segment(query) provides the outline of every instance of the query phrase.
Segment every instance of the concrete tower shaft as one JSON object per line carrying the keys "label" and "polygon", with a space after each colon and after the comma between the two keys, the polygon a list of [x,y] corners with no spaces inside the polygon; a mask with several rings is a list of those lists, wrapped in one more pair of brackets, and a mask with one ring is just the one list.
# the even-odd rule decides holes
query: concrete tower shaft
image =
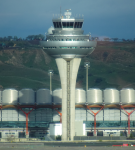
{"label": "concrete tower shaft", "polygon": [[69,60],[68,61],[62,58],[57,58],[56,61],[58,68],[60,76],[61,81],[62,93],[62,139],[63,141],[70,140],[74,140],[75,130],[75,92],[76,80],[79,67],[81,60],[81,58],[76,58]]}

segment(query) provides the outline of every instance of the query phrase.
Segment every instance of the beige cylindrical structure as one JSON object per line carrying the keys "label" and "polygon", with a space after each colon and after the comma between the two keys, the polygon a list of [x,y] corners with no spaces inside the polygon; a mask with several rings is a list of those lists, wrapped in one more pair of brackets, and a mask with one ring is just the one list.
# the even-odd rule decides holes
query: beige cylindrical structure
{"label": "beige cylindrical structure", "polygon": [[65,141],[70,140],[74,140],[75,130],[75,91],[76,81],[78,70],[81,60],[81,58],[75,58],[70,60],[66,60],[62,58],[57,58],[56,61],[58,68],[60,76],[61,81],[62,93],[62,140]]}
{"label": "beige cylindrical structure", "polygon": [[131,88],[123,88],[120,92],[121,99],[121,103],[124,104],[135,104],[135,90]]}
{"label": "beige cylindrical structure", "polygon": [[54,105],[58,105],[62,103],[62,89],[57,89],[55,90],[54,90],[52,94],[53,94],[53,101]]}
{"label": "beige cylindrical structure", "polygon": [[119,104],[120,100],[119,99],[119,91],[116,89],[112,88],[108,88],[104,90],[104,103],[107,104]]}
{"label": "beige cylindrical structure", "polygon": [[6,89],[2,91],[2,104],[5,105],[17,105],[18,101],[18,91],[14,89]]}
{"label": "beige cylindrical structure", "polygon": [[77,88],[79,89],[76,89],[75,95],[76,93],[75,102],[77,104],[85,104],[86,102],[86,94],[85,90],[81,89]]}
{"label": "beige cylindrical structure", "polygon": [[35,103],[35,93],[32,89],[26,88],[19,91],[19,104],[22,105],[34,105]]}
{"label": "beige cylindrical structure", "polygon": [[102,90],[101,90],[97,88],[89,88],[89,90],[87,90],[87,103],[90,104],[102,104],[103,100],[102,99]]}
{"label": "beige cylindrical structure", "polygon": [[36,96],[36,101],[37,105],[51,105],[52,103],[52,97],[50,93],[50,90],[48,89],[43,88],[38,90],[37,89]]}

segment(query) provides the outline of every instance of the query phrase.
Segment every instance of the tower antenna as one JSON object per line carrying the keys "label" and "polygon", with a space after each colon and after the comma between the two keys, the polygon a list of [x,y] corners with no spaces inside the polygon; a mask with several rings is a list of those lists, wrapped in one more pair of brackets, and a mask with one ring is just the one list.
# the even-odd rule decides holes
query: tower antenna
{"label": "tower antenna", "polygon": [[61,16],[61,5],[60,7],[60,18]]}

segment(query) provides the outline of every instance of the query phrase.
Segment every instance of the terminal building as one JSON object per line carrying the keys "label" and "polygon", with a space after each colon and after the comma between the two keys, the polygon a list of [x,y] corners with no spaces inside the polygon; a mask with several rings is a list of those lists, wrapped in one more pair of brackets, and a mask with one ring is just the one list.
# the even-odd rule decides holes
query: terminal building
{"label": "terminal building", "polygon": [[[62,89],[57,89],[53,91],[52,96],[49,89],[41,89],[34,91],[31,89],[23,89],[19,91],[12,89],[6,89],[0,92],[1,107],[0,114],[0,134],[1,138],[6,138],[11,135],[17,138],[24,138],[28,135],[27,137],[32,138],[42,138],[46,136],[55,136],[62,135],[62,112],[61,108],[62,102]],[[127,136],[132,133],[134,136],[135,130],[135,114],[134,110],[135,104],[135,89],[123,89],[119,91],[116,89],[110,89],[110,88],[103,90],[91,88],[87,92],[82,89],[76,89],[75,93],[76,97],[75,102],[75,136],[123,136]],[[28,132],[28,134],[25,133]]]}

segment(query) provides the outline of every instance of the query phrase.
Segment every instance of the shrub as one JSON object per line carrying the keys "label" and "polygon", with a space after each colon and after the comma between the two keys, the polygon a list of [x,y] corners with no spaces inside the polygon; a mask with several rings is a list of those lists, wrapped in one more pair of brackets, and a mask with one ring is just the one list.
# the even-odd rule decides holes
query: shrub
{"label": "shrub", "polygon": [[130,137],[131,138],[133,138],[133,134],[131,132]]}
{"label": "shrub", "polygon": [[57,137],[56,135],[56,140],[61,140],[61,136],[59,134]]}

